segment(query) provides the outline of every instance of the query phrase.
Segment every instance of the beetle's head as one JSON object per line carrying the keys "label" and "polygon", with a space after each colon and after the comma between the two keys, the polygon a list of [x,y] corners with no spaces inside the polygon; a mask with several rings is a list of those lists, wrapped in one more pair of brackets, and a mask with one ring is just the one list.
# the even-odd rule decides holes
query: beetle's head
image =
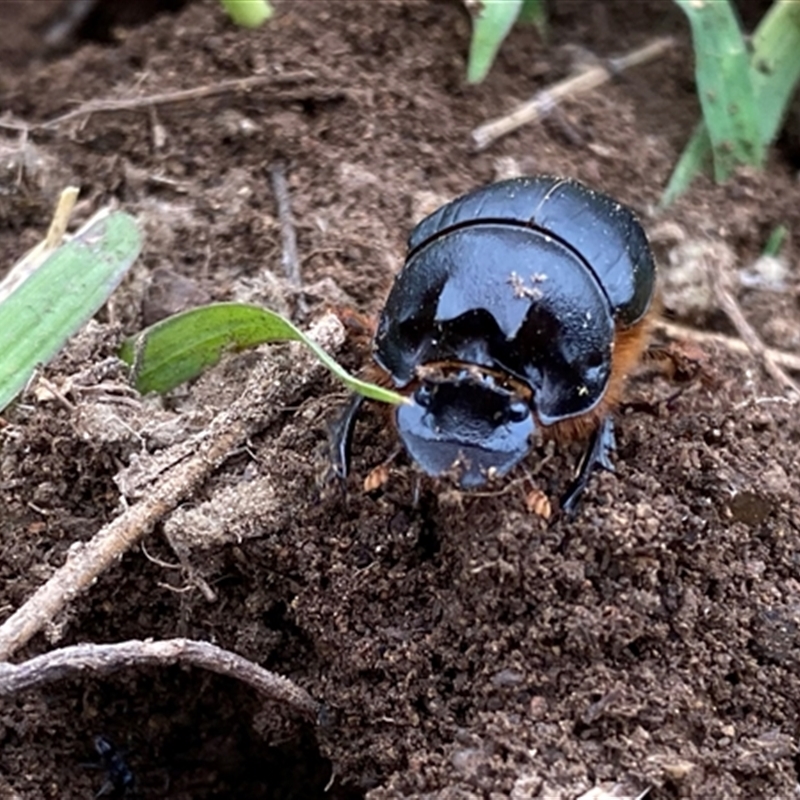
{"label": "beetle's head", "polygon": [[461,488],[472,488],[482,485],[492,478],[503,476],[530,451],[535,424],[528,400],[523,389],[486,370],[464,365],[427,365],[418,370],[419,381],[413,394],[413,403],[398,407],[396,418],[398,433],[409,455],[423,471],[432,476],[452,475]]}

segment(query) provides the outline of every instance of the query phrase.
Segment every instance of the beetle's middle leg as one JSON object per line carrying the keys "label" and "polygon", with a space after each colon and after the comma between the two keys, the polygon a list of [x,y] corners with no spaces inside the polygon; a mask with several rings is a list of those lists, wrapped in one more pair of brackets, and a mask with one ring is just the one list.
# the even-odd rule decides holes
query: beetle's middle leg
{"label": "beetle's middle leg", "polygon": [[592,433],[578,471],[578,475],[562,498],[560,504],[562,511],[571,517],[576,512],[581,495],[585,489],[593,471],[597,468],[601,468],[611,472],[616,471],[610,456],[616,448],[616,442],[613,419],[610,415],[602,419],[596,430]]}

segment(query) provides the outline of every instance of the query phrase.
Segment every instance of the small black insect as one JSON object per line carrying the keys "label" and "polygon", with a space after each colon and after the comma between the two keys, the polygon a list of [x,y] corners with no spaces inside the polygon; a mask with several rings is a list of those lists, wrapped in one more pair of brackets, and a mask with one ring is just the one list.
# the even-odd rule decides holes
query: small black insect
{"label": "small black insect", "polygon": [[101,735],[96,735],[94,739],[95,749],[100,758],[100,767],[106,771],[106,780],[97,793],[96,798],[113,793],[120,795],[126,795],[133,789],[135,781],[134,775],[121,754],[109,740]]}
{"label": "small black insect", "polygon": [[[450,475],[465,490],[507,473],[529,453],[535,434],[561,442],[587,440],[586,454],[578,476],[561,505],[571,511],[596,465],[610,469],[615,437],[610,413],[619,402],[627,375],[639,360],[647,344],[648,319],[655,288],[656,267],[644,231],[631,210],[573,180],[553,177],[533,177],[508,180],[481,188],[447,204],[419,223],[409,237],[407,258],[390,291],[378,323],[373,345],[374,360],[391,383],[414,401],[395,410],[396,430],[407,452],[422,471],[432,476]],[[354,398],[333,431],[334,468],[342,477],[347,475],[350,442],[361,399]]]}

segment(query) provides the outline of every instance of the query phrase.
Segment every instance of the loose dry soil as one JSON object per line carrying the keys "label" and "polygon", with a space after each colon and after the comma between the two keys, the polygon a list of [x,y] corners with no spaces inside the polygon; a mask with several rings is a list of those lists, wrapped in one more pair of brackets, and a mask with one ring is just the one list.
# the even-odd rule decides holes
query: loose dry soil
{"label": "loose dry soil", "polygon": [[[126,752],[141,797],[198,798],[576,798],[596,786],[629,798],[649,789],[648,798],[790,798],[800,792],[800,495],[798,410],[754,358],[704,343],[703,372],[674,400],[675,384],[653,375],[634,380],[618,421],[617,473],[594,477],[577,518],[547,522],[525,510],[529,478],[554,497],[569,482],[575,451],[531,460],[493,493],[469,496],[424,481],[415,504],[413,469],[400,457],[384,490],[365,496],[359,482],[396,444],[379,411],[369,408],[357,433],[349,495],[320,493],[327,424],[343,395],[328,378],[306,388],[299,402],[227,462],[172,519],[126,555],[13,660],[69,644],[183,636],[212,641],[290,677],[326,704],[323,725],[308,724],[232,680],[188,668],[126,670],[101,680],[87,675],[4,700],[0,706],[0,798],[91,798],[104,781],[93,762],[92,736],[102,733]],[[800,351],[800,187],[790,151],[777,147],[763,175],[745,171],[723,188],[699,180],[687,197],[659,215],[654,206],[698,114],[687,25],[671,2],[553,2],[548,44],[527,27],[514,31],[484,85],[464,85],[470,22],[459,2],[276,1],[276,18],[255,33],[236,29],[213,2],[197,2],[56,57],[37,54],[42,39],[27,27],[49,4],[6,2],[2,9],[0,105],[18,120],[41,123],[88,100],[163,93],[255,74],[311,73],[307,81],[135,111],[96,114],[29,134],[23,150],[17,132],[1,131],[0,254],[9,265],[44,234],[55,194],[69,181],[82,186],[79,220],[110,200],[139,217],[147,237],[143,255],[107,309],[43,374],[57,386],[112,354],[120,338],[172,310],[212,300],[242,298],[293,309],[294,298],[281,281],[281,236],[268,169],[285,163],[312,318],[333,303],[375,313],[402,261],[405,238],[420,213],[468,189],[515,172],[572,175],[634,207],[652,237],[666,277],[672,260],[721,259],[745,314],[768,345]],[[0,436],[0,613],[5,618],[63,563],[71,544],[86,540],[122,510],[115,475],[132,461],[199,431],[238,394],[255,360],[271,357],[268,349],[229,358],[207,376],[161,403],[102,402],[88,391],[70,393],[74,408],[31,392],[4,414]],[[476,155],[469,131],[567,74],[572,45],[601,56],[618,55],[664,33],[679,37],[674,52],[564,106],[562,114],[525,128]],[[212,500],[223,489],[240,491],[252,510],[202,544],[186,538],[182,570],[164,529],[179,543],[183,521],[217,513]],[[741,281],[777,224],[790,230],[784,286],[744,286]],[[693,326],[736,335],[712,300],[693,310],[670,287],[664,305]],[[269,483],[289,493],[285,506],[259,513],[259,488]],[[352,347],[343,358],[358,367]]]}

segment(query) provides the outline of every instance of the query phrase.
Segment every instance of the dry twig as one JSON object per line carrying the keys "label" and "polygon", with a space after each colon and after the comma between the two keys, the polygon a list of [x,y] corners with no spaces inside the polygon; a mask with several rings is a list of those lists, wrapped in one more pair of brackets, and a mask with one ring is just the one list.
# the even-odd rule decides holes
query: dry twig
{"label": "dry twig", "polygon": [[474,129],[471,134],[476,150],[483,150],[497,139],[528,123],[535,121],[551,113],[562,100],[594,89],[611,79],[615,75],[630,68],[658,58],[670,49],[675,43],[671,36],[657,39],[625,56],[594,65],[539,92],[530,100],[522,104],[509,114],[486,123]]}
{"label": "dry twig", "polygon": [[[61,192],[45,238],[41,241],[12,266],[0,283],[0,301],[11,295],[43,262],[63,241],[69,221],[80,190],[76,187],[68,186]],[[109,209],[105,208],[99,211],[97,215],[93,216],[91,222],[95,222],[99,216],[108,213]],[[88,225],[83,225],[82,230],[86,229]]]}
{"label": "dry twig", "polygon": [[[149,532],[158,521],[191,493],[247,439],[266,427],[280,414],[285,406],[295,404],[302,388],[312,382],[317,373],[324,369],[316,359],[298,345],[292,345],[291,355],[285,362],[280,381],[275,379],[275,359],[263,359],[252,371],[247,385],[238,401],[217,415],[208,428],[187,447],[185,442],[170,448],[176,452],[174,459],[164,458],[164,464],[170,464],[156,484],[136,503],[104,527],[89,542],[73,544],[64,565],[0,626],[0,661],[6,660],[47,624],[127,550]],[[330,351],[336,351],[344,341],[344,330],[338,318],[329,313],[313,326],[309,334]]]}
{"label": "dry twig", "polygon": [[32,127],[50,129],[80,117],[99,112],[113,112],[142,109],[149,109],[157,106],[172,105],[185,102],[194,102],[198,100],[232,93],[245,92],[265,86],[282,86],[313,81],[315,77],[313,73],[304,70],[297,72],[274,75],[260,75],[239,79],[234,79],[187,89],[137,97],[114,99],[107,98],[89,101],[64,114]]}
{"label": "dry twig", "polygon": [[[674,339],[690,339],[701,344],[717,344],[733,353],[752,354],[750,348],[740,339],[721,333],[715,333],[711,331],[704,331],[664,320],[658,320],[655,326]],[[785,369],[800,373],[800,355],[771,347],[764,347],[764,352],[772,362],[779,365]]]}
{"label": "dry twig", "polygon": [[308,307],[302,292],[302,279],[300,269],[300,261],[298,255],[296,234],[292,215],[289,191],[284,165],[280,163],[276,163],[269,169],[271,182],[276,201],[281,231],[282,247],[282,264],[286,278],[298,292],[297,299],[297,311],[302,318],[308,314]]}
{"label": "dry twig", "polygon": [[[655,325],[670,337],[676,339],[688,339],[696,342],[720,345],[733,352],[740,354],[752,354],[751,350],[745,342],[738,338],[719,333],[704,331],[663,320],[659,320]],[[764,354],[775,364],[787,370],[800,373],[800,355],[764,346]]]}
{"label": "dry twig", "polygon": [[746,319],[736,300],[728,287],[728,282],[725,275],[717,264],[713,260],[709,260],[707,268],[709,276],[715,295],[722,309],[728,316],[750,352],[763,363],[764,367],[770,376],[780,384],[794,392],[800,395],[800,387],[781,367],[771,356],[767,348],[761,340],[756,332]]}
{"label": "dry twig", "polygon": [[139,666],[167,666],[179,663],[204,669],[239,680],[253,687],[266,698],[289,705],[310,718],[315,718],[320,708],[319,704],[304,690],[287,678],[276,674],[241,656],[206,642],[177,638],[172,640],[152,641],[135,640],[113,644],[83,644],[57,649],[18,664],[0,663],[0,696],[8,696],[33,687],[91,672],[103,675],[128,667]]}
{"label": "dry twig", "polygon": [[[259,88],[288,86],[313,82],[317,77],[314,73],[305,70],[280,74],[251,76],[246,78],[228,80],[182,90],[125,98],[91,100],[66,113],[40,123],[27,123],[16,120],[0,120],[0,127],[16,130],[36,130],[56,128],[65,123],[94,113],[128,111],[196,101],[221,95],[252,91]],[[336,99],[344,96],[345,92],[340,88],[323,88],[310,89],[283,91],[276,95],[276,99],[284,101],[306,99],[311,96],[317,99]]]}

